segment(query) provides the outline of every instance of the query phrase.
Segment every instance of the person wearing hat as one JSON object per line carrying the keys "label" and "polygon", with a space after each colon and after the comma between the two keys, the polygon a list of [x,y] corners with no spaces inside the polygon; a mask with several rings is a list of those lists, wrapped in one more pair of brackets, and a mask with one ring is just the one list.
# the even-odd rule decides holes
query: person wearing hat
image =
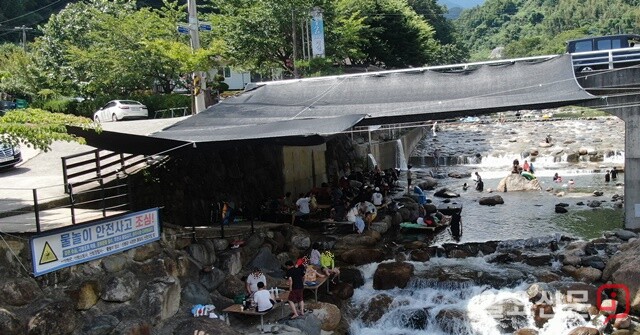
{"label": "person wearing hat", "polygon": [[258,283],[261,282],[265,285],[267,284],[266,276],[261,272],[260,268],[255,267],[257,268],[254,268],[251,274],[247,276],[246,283],[246,291],[248,295],[252,295],[256,292],[258,291]]}
{"label": "person wearing hat", "polygon": [[371,201],[375,206],[379,207],[382,205],[384,196],[380,193],[380,189],[379,187],[375,187],[374,192],[371,197]]}

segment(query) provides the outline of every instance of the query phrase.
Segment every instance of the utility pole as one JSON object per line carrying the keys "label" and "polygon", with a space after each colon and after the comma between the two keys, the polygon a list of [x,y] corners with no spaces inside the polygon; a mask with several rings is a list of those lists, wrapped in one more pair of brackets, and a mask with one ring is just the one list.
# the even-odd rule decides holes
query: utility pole
{"label": "utility pole", "polygon": [[[195,102],[195,109],[193,114],[196,114],[206,109],[204,93],[206,89],[206,81],[204,77],[204,73],[201,71],[195,71],[193,74],[193,79],[194,89],[193,93]],[[188,19],[190,34],[192,51],[194,52],[200,48],[199,33],[199,23],[197,17],[196,0],[188,0],[188,9],[189,19]]]}
{"label": "utility pole", "polygon": [[14,27],[14,30],[22,30],[22,43],[23,49],[26,53],[26,31],[29,30],[34,30],[33,28],[25,27],[27,26],[23,25],[20,27]]}

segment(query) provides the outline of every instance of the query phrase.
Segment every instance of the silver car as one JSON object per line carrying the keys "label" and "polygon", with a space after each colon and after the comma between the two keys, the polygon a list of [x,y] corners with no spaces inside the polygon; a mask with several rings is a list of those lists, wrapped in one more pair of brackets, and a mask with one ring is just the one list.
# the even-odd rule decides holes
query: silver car
{"label": "silver car", "polygon": [[147,107],[138,101],[128,100],[112,100],[95,112],[93,118],[95,122],[117,121],[127,119],[131,119],[148,118],[148,111]]}

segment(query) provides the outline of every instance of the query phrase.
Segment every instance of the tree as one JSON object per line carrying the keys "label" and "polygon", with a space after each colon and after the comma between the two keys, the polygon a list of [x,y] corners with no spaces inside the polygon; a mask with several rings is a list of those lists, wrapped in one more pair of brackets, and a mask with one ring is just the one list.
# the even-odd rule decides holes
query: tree
{"label": "tree", "polygon": [[80,143],[84,143],[84,139],[67,133],[66,126],[71,125],[99,130],[95,124],[89,119],[66,114],[52,113],[39,109],[23,109],[8,111],[4,116],[0,117],[0,133],[2,133],[2,141],[14,144],[24,144],[41,150],[48,151],[53,141],[75,141]]}
{"label": "tree", "polygon": [[355,61],[360,64],[370,64],[392,68],[412,66],[423,66],[427,64],[433,64],[436,58],[435,56],[440,45],[434,37],[434,28],[419,15],[404,0],[381,0],[374,2],[364,2],[356,0],[340,0],[342,7],[346,9],[349,14],[357,12],[364,20],[364,24],[369,28],[364,31],[364,39],[369,42],[364,47],[365,58]]}
{"label": "tree", "polygon": [[162,9],[143,8],[137,9],[134,1],[124,1],[90,0],[70,4],[58,14],[53,16],[43,28],[44,36],[36,41],[40,67],[50,79],[48,87],[68,95],[79,93],[86,96],[95,97],[101,95],[122,96],[159,87],[166,93],[170,93],[182,75],[196,70],[207,71],[219,63],[219,57],[224,51],[222,41],[211,41],[195,54],[191,52],[188,37],[177,33],[175,27],[177,22],[185,20],[186,8],[174,2],[165,1]]}

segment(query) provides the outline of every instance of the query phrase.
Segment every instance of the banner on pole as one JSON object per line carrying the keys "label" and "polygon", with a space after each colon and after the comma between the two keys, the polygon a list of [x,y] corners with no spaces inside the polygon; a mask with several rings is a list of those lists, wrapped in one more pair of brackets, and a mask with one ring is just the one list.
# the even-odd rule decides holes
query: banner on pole
{"label": "banner on pole", "polygon": [[311,29],[312,51],[313,57],[325,57],[324,27],[322,10],[316,6],[311,12]]}

